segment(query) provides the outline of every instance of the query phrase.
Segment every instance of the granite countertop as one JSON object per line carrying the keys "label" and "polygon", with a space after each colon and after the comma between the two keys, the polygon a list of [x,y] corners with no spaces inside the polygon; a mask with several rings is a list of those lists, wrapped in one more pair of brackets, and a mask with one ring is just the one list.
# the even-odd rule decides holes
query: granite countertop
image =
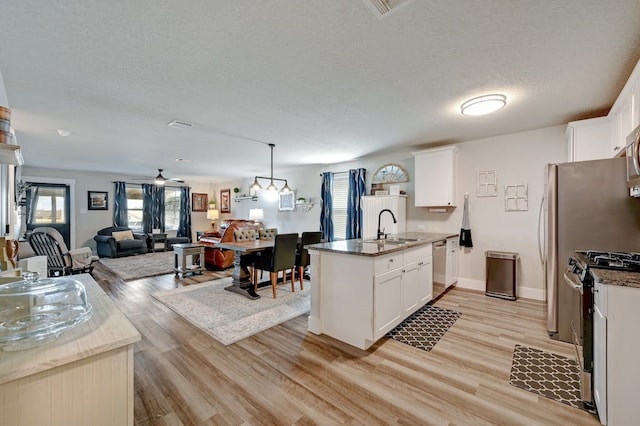
{"label": "granite countertop", "polygon": [[604,269],[596,269],[592,268],[590,269],[598,281],[599,282],[606,285],[611,285],[629,287],[640,288],[640,273],[636,272],[619,271]]}
{"label": "granite countertop", "polygon": [[[606,285],[622,286],[629,287],[640,288],[640,273],[599,268],[589,268],[599,283]],[[583,251],[579,250],[575,252],[577,259],[581,261],[585,264],[589,262]]]}
{"label": "granite countertop", "polygon": [[[457,237],[459,233],[431,233],[409,232],[393,235],[389,235],[386,240],[370,240],[356,239],[314,244],[307,247],[310,250],[324,251],[329,252],[354,255],[375,257],[417,247],[439,241],[445,240],[450,237]],[[403,239],[408,239],[411,241],[398,241]]]}

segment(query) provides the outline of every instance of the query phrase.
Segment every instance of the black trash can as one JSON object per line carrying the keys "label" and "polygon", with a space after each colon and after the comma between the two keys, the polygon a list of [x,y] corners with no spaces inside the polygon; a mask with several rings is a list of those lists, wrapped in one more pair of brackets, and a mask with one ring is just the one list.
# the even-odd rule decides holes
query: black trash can
{"label": "black trash can", "polygon": [[486,251],[486,289],[485,294],[488,296],[501,298],[511,300],[516,300],[517,296],[516,292],[517,280],[517,261],[519,257],[519,253],[496,251]]}

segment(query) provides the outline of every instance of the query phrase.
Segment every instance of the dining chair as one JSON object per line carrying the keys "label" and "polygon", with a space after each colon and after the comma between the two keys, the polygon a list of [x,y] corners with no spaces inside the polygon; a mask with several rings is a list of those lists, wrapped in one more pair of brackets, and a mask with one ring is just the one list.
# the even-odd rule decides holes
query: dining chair
{"label": "dining chair", "polygon": [[47,273],[49,277],[85,273],[92,273],[93,269],[93,264],[98,260],[98,256],[92,254],[91,248],[85,247],[69,250],[68,249],[61,234],[55,228],[49,227],[37,227],[28,235],[28,241],[36,255],[41,256],[47,256]]}
{"label": "dining chair", "polygon": [[[259,269],[270,272],[270,279],[272,287],[273,297],[276,298],[276,289],[279,271],[283,271],[283,284],[286,280],[286,273],[289,268],[291,271],[291,282],[292,292],[295,292],[294,283],[294,273],[295,256],[298,239],[298,233],[291,233],[287,234],[276,234],[273,248],[271,252],[271,256],[265,255],[256,258],[253,266],[254,272]],[[254,287],[257,291],[258,284],[257,280],[254,274]]]}
{"label": "dining chair", "polygon": [[263,229],[259,229],[259,238],[262,239],[274,239],[277,234],[277,228],[267,228]]}
{"label": "dining chair", "polygon": [[310,264],[310,257],[308,251],[305,247],[308,245],[319,243],[322,241],[322,232],[316,231],[311,232],[303,232],[299,243],[296,252],[295,265],[297,269],[301,289],[303,289],[304,271],[306,267]]}
{"label": "dining chair", "polygon": [[[245,241],[249,241],[256,240],[257,234],[256,230],[247,228],[242,228],[238,229],[235,229],[233,233],[234,237],[234,241],[240,242]],[[246,253],[241,256],[240,261],[241,266],[245,266],[250,269],[250,277],[253,277],[254,275],[252,268],[256,256],[255,253]]]}
{"label": "dining chair", "polygon": [[[259,230],[259,236],[260,240],[273,240],[277,234],[277,228],[265,228]],[[264,251],[260,251],[255,253],[255,257],[258,258],[265,255],[270,256],[271,254],[270,250],[266,250]],[[252,274],[252,278],[254,281],[258,278]],[[261,269],[260,274],[260,280],[262,277],[263,271]]]}

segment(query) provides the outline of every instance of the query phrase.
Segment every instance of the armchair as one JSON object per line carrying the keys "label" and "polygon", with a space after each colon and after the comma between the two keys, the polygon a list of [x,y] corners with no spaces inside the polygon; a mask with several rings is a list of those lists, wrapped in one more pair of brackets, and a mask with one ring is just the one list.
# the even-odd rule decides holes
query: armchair
{"label": "armchair", "polygon": [[94,239],[96,241],[98,256],[103,257],[109,257],[113,258],[145,253],[147,253],[147,246],[146,242],[147,236],[144,234],[134,234],[130,228],[122,227],[107,227],[98,231]]}
{"label": "armchair", "polygon": [[219,236],[212,235],[208,233],[200,237],[199,243],[205,246],[205,268],[210,269],[218,270],[232,267],[235,256],[235,251],[218,248],[217,244],[221,242],[229,242],[234,241],[234,234],[236,230],[247,229],[260,230],[263,226],[262,222],[258,221],[238,219],[231,219],[223,221],[220,225],[220,232]]}

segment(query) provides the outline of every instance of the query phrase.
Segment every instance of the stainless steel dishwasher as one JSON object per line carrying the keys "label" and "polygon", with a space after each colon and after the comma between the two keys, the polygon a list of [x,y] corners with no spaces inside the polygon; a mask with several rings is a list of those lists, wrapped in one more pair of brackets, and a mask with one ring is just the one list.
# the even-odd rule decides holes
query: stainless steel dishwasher
{"label": "stainless steel dishwasher", "polygon": [[441,240],[432,243],[433,251],[433,300],[439,297],[446,289],[446,250],[446,240]]}

